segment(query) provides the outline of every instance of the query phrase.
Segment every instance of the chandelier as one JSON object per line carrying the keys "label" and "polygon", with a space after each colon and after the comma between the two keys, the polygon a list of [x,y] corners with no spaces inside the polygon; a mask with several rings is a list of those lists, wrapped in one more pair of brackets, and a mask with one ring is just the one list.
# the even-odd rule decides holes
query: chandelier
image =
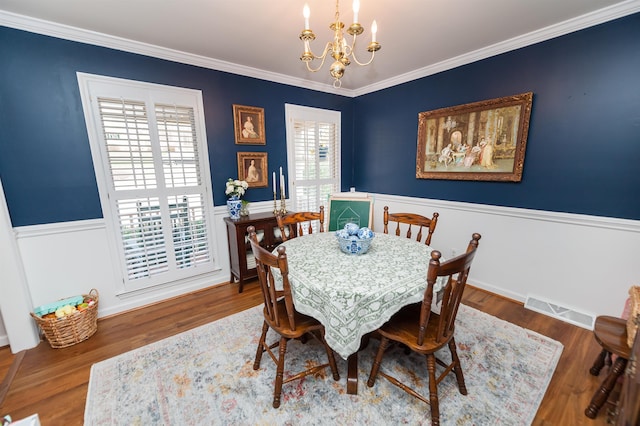
{"label": "chandelier", "polygon": [[[335,21],[330,24],[330,28],[334,33],[333,41],[327,42],[323,52],[320,56],[316,56],[311,50],[309,42],[315,39],[315,35],[309,26],[310,9],[306,3],[303,10],[303,15],[305,19],[305,27],[298,38],[303,41],[304,47],[304,52],[300,58],[306,65],[308,70],[315,73],[321,69],[327,56],[331,56],[335,61],[330,67],[329,71],[334,80],[333,86],[336,88],[341,88],[341,78],[344,74],[346,67],[353,61],[362,66],[368,65],[373,61],[375,54],[382,46],[376,41],[377,25],[374,19],[371,28],[372,39],[368,46],[367,50],[371,53],[370,59],[366,62],[359,62],[355,55],[355,48],[357,36],[363,33],[363,28],[358,21],[358,15],[360,3],[359,0],[354,0],[353,5],[354,21],[345,32],[354,37],[350,46],[345,39],[343,34],[344,24],[340,21],[339,12],[339,0],[336,0],[336,4]],[[322,60],[316,69],[311,66],[311,62],[316,59]]]}

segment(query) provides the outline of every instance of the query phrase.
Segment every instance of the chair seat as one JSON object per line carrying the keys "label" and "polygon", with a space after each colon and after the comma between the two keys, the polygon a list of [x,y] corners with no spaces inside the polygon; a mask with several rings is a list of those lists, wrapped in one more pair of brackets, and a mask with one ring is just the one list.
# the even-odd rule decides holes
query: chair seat
{"label": "chair seat", "polygon": [[419,329],[419,325],[418,321],[420,317],[421,303],[406,306],[397,313],[393,315],[391,319],[378,330],[380,334],[392,340],[396,341],[400,340],[413,351],[420,353],[426,353],[433,352],[447,344],[448,339],[437,342],[432,338],[437,335],[437,329],[440,319],[439,315],[432,312],[426,328],[425,337],[422,345],[416,345],[418,337]]}
{"label": "chair seat", "polygon": [[[322,330],[323,327],[319,321],[312,317],[302,314],[297,311],[294,312],[294,319],[296,327],[296,331],[293,331],[288,328],[289,320],[284,299],[280,299],[277,303],[278,309],[278,319],[280,326],[276,325],[275,322],[271,321],[268,315],[264,315],[265,320],[269,326],[285,337],[292,339],[296,339],[309,332],[317,330]],[[282,326],[286,324],[286,328]]]}
{"label": "chair seat", "polygon": [[620,318],[609,316],[597,316],[594,326],[594,334],[595,338],[600,345],[609,352],[615,354],[629,360],[631,350],[627,343],[627,321]]}

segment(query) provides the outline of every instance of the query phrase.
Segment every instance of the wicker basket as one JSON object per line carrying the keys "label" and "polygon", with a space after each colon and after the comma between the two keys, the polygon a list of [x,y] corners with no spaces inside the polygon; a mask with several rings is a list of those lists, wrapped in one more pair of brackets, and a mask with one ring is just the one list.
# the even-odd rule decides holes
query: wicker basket
{"label": "wicker basket", "polygon": [[88,294],[82,294],[84,301],[91,300],[95,301],[94,304],[81,311],[59,318],[44,318],[32,313],[30,313],[42,331],[46,339],[50,344],[52,348],[62,348],[74,345],[87,339],[93,335],[97,330],[97,316],[99,295],[97,289],[92,289]]}

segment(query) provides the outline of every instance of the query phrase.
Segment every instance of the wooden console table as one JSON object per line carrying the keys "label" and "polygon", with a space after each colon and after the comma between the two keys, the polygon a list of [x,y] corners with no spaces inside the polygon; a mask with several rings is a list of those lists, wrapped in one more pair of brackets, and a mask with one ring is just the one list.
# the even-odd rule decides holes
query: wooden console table
{"label": "wooden console table", "polygon": [[276,217],[270,212],[268,213],[257,213],[234,220],[229,217],[224,218],[226,225],[228,241],[230,268],[230,282],[238,281],[239,285],[239,293],[243,292],[243,287],[245,279],[251,279],[257,277],[257,272],[255,266],[255,262],[248,239],[247,227],[251,226],[255,227],[261,246],[271,251],[281,243],[280,232],[278,228]]}

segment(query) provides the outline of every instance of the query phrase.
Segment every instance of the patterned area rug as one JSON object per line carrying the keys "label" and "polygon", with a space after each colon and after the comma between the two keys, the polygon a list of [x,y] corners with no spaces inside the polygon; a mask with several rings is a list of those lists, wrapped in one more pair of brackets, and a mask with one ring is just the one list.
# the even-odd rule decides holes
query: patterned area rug
{"label": "patterned area rug", "polygon": [[[271,408],[275,365],[265,354],[260,370],[254,371],[252,367],[262,322],[262,307],[256,307],[101,362],[92,366],[85,412],[85,425],[303,425],[430,424],[430,411],[428,406],[380,377],[372,389],[365,385],[378,342],[374,339],[359,356],[359,395],[346,395],[346,361],[336,356],[341,377],[336,383],[328,374],[284,384],[280,409]],[[531,331],[518,327],[461,304],[457,320],[456,340],[468,391],[467,397],[459,394],[454,374],[449,374],[439,385],[441,424],[448,425],[531,425],[563,349],[560,343]],[[428,396],[425,359],[395,349],[386,354],[382,367],[422,388],[423,395]],[[313,338],[305,344],[294,341],[288,345],[288,357],[285,366],[285,376],[300,371],[306,364],[323,362],[323,352]],[[426,374],[418,376],[409,373],[417,367]],[[442,357],[449,360],[447,349]]]}

